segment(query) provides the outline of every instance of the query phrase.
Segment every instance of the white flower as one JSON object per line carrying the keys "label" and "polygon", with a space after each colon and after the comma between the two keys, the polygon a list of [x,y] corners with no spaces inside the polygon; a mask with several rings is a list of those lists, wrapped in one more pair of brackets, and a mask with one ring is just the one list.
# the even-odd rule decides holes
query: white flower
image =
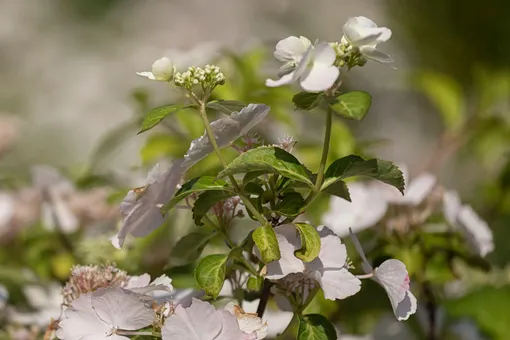
{"label": "white flower", "polygon": [[[148,184],[142,189],[136,189],[129,192],[121,204],[121,212],[125,216],[120,230],[112,239],[112,244],[117,248],[121,248],[126,237],[129,233],[136,237],[144,237],[156,229],[163,223],[165,217],[159,209],[172,198],[185,171],[214,151],[213,147],[205,133],[200,138],[193,140],[189,149],[184,158],[174,160],[169,169],[162,174],[155,170],[148,175]],[[263,119],[270,110],[269,106],[262,104],[250,104],[238,112],[234,112],[229,116],[212,122],[211,127],[217,143],[220,148],[228,146],[238,138],[246,133]]]}
{"label": "white flower", "polygon": [[43,193],[42,220],[44,227],[50,230],[54,230],[57,226],[63,233],[71,233],[77,230],[79,226],[78,219],[71,209],[67,202],[67,196],[73,194],[75,189],[72,183],[61,175],[56,169],[48,166],[39,165],[32,168],[33,183]]}
{"label": "white flower", "polygon": [[493,235],[491,230],[487,223],[481,219],[479,215],[468,205],[462,205],[458,194],[454,191],[447,191],[443,197],[443,204],[445,217],[447,221],[452,227],[460,229],[464,234],[470,244],[479,255],[483,257],[494,250]]}
{"label": "white flower", "polygon": [[301,87],[306,91],[311,92],[317,92],[324,91],[332,87],[340,73],[339,69],[334,65],[336,58],[336,52],[330,44],[322,42],[313,47],[309,40],[305,38],[289,37],[279,42],[276,47],[275,56],[278,60],[285,63],[280,69],[279,75],[281,78],[277,80],[267,79],[266,86],[271,87],[276,87],[293,83],[299,79]]}
{"label": "white flower", "polygon": [[0,235],[3,235],[3,231],[6,230],[15,213],[14,206],[14,199],[9,195],[4,193],[0,193]]}
{"label": "white flower", "polygon": [[275,230],[280,248],[281,258],[268,264],[266,278],[273,280],[277,280],[293,273],[303,273],[305,276],[317,281],[323,290],[325,298],[330,300],[341,299],[354,295],[360,290],[361,281],[347,270],[347,253],[345,245],[341,243],[341,241],[328,227],[320,226],[317,229],[321,239],[321,247],[320,252],[317,258],[310,262],[304,262],[294,256],[294,252],[301,248],[301,242],[296,229],[292,224],[275,227]]}
{"label": "white flower", "polygon": [[371,20],[362,16],[349,18],[343,28],[344,35],[342,39],[342,43],[347,43],[359,49],[361,54],[365,57],[382,63],[388,63],[393,62],[393,59],[387,54],[378,50],[376,45],[387,41],[391,38],[392,32],[391,30],[385,27],[379,27]]}
{"label": "white flower", "polygon": [[[270,305],[268,305],[264,313],[264,320],[270,320],[267,331],[267,338],[275,338],[284,331],[290,322],[293,316],[293,312],[285,311],[280,310]],[[261,300],[257,299],[252,301],[243,301],[242,307],[244,311],[255,313]]]}
{"label": "white flower", "polygon": [[350,227],[353,231],[358,232],[375,225],[386,213],[388,206],[388,202],[378,189],[372,186],[368,186],[361,182],[348,183],[349,194],[350,192],[351,202],[336,196],[331,196],[329,210],[322,216],[322,223],[330,228],[340,237],[348,236]]}
{"label": "white flower", "polygon": [[152,80],[163,81],[167,82],[171,81],[176,70],[175,64],[167,57],[163,57],[156,60],[152,65],[152,72],[137,72],[137,75],[143,76],[148,78]]}
{"label": "white flower", "polygon": [[225,306],[225,310],[236,316],[240,330],[246,334],[240,339],[245,340],[258,340],[263,339],[267,336],[268,330],[267,323],[263,322],[261,318],[255,313],[247,313],[241,308],[237,305],[231,302]]}
{"label": "white flower", "polygon": [[95,292],[82,295],[72,303],[72,307],[66,309],[64,317],[59,323],[59,328],[57,331],[57,338],[67,340],[76,340],[91,339],[98,340],[102,339],[109,340],[126,340],[130,338],[122,335],[122,330],[131,331],[140,329],[148,326],[154,322],[155,312],[142,302],[137,295],[121,288],[107,288],[105,289],[100,289]]}
{"label": "white flower", "polygon": [[373,279],[381,285],[385,290],[390,300],[391,305],[396,318],[400,321],[408,319],[410,315],[416,313],[417,307],[417,300],[410,290],[410,279],[405,264],[398,260],[392,259],[387,260],[374,270],[368,261],[361,245],[355,235],[351,233],[351,237],[356,248],[362,260],[362,264],[364,271],[368,274],[373,273]]}
{"label": "white flower", "polygon": [[180,304],[176,307],[174,313],[167,318],[162,329],[162,340],[241,340],[244,334],[240,329],[236,317],[225,310],[217,310],[209,303],[193,298],[191,306],[187,308],[183,308]]}

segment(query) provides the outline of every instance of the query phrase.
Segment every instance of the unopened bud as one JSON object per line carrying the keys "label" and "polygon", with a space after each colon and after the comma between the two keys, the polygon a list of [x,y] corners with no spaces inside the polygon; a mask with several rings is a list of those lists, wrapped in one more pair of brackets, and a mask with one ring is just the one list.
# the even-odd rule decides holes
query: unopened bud
{"label": "unopened bud", "polygon": [[171,81],[173,78],[174,74],[176,70],[175,65],[170,59],[166,57],[162,57],[154,62],[152,66],[152,72],[156,80],[165,81]]}

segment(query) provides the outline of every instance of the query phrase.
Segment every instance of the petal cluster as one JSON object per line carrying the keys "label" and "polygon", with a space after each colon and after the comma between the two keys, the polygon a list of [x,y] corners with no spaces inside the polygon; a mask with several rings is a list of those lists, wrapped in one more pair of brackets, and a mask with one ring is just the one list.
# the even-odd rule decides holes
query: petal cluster
{"label": "petal cluster", "polygon": [[371,20],[362,16],[350,18],[343,27],[344,35],[341,42],[347,43],[358,49],[363,56],[369,59],[383,63],[390,63],[394,60],[387,54],[378,50],[376,45],[387,41],[391,38],[392,32],[391,30],[385,27],[379,27]]}

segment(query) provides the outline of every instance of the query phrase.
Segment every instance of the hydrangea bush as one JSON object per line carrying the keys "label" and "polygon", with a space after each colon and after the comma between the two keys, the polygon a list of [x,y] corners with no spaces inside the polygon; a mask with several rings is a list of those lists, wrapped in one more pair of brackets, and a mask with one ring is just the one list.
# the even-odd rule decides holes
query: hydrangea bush
{"label": "hydrangea bush", "polygon": [[[133,237],[142,239],[162,227],[175,209],[190,209],[197,229],[182,237],[171,253],[187,264],[195,263],[194,278],[198,287],[174,288],[169,276],[131,275],[111,264],[73,267],[69,280],[62,290],[62,311],[60,317],[49,325],[45,338],[69,340],[96,339],[161,338],[165,340],[197,339],[252,340],[275,336],[267,330],[278,319],[264,316],[268,305],[274,301],[280,310],[292,313],[292,318],[278,336],[282,339],[336,339],[340,337],[334,324],[324,315],[310,311],[310,305],[319,296],[327,300],[346,300],[362,291],[367,279],[376,282],[388,296],[387,306],[398,321],[404,321],[417,311],[422,296],[431,330],[438,321],[436,300],[425,272],[436,256],[446,256],[449,261],[460,259],[473,266],[484,266],[483,257],[493,250],[492,235],[487,225],[470,206],[463,205],[455,192],[443,188],[432,174],[426,172],[410,181],[405,167],[383,159],[348,155],[333,160],[330,152],[333,118],[362,120],[369,110],[372,99],[369,93],[362,91],[347,92],[342,85],[350,70],[372,61],[387,65],[394,60],[377,46],[391,38],[391,31],[364,17],[349,18],[338,42],[324,42],[293,36],[278,41],[273,56],[282,64],[275,79],[266,79],[266,86],[272,88],[297,83],[303,91],[293,95],[292,102],[296,109],[312,112],[324,120],[323,146],[313,169],[294,154],[300,147],[292,137],[281,135],[276,144],[270,144],[249,132],[274,112],[267,104],[223,99],[217,95],[229,80],[218,65],[192,65],[180,70],[170,58],[162,57],[154,62],[151,70],[137,75],[174,87],[188,101],[151,109],[144,117],[139,134],[164,123],[166,117],[184,109],[199,118],[203,135],[189,142],[189,149],[169,165],[157,164],[148,174],[145,185],[129,191],[120,204],[122,223],[110,243],[119,250]],[[195,165],[207,157],[217,157],[221,166],[219,172],[184,180]],[[328,197],[330,209],[323,214],[321,226],[306,220],[306,212],[320,197]],[[59,204],[58,216],[66,215],[66,204],[60,199],[65,186],[49,186],[47,202]],[[222,238],[226,251],[201,256],[209,241]],[[234,220],[252,220],[244,230],[233,232]],[[67,222],[63,229],[74,229],[78,222],[69,217],[56,219]],[[258,300],[256,313],[244,312],[243,305]],[[231,147],[238,151],[237,156],[229,161],[222,150]],[[369,231],[368,237],[357,238],[356,232]],[[221,118],[211,121],[211,113],[221,114]],[[40,183],[47,186],[48,174]]]}

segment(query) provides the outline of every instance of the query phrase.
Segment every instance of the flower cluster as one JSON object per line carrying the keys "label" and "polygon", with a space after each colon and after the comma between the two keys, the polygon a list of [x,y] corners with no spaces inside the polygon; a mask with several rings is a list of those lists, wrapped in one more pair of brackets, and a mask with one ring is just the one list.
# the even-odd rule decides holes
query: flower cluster
{"label": "flower cluster", "polygon": [[280,86],[298,81],[304,90],[310,92],[318,92],[330,90],[337,82],[342,67],[350,68],[365,65],[368,59],[384,63],[389,63],[393,61],[391,57],[377,49],[378,44],[388,41],[392,33],[390,29],[383,27],[379,27],[370,19],[363,17],[355,17],[349,19],[343,28],[343,35],[340,42],[317,42],[313,45],[308,38],[291,36],[278,42],[274,55],[277,60],[283,63],[278,73],[279,79],[275,80],[268,79],[265,84],[270,87]]}
{"label": "flower cluster", "polygon": [[193,86],[198,85],[202,86],[203,88],[207,88],[211,89],[219,85],[223,85],[225,81],[225,77],[218,66],[212,65],[206,65],[204,69],[197,67],[192,66],[188,68],[188,70],[182,73],[175,73],[175,84],[189,90],[191,90]]}

